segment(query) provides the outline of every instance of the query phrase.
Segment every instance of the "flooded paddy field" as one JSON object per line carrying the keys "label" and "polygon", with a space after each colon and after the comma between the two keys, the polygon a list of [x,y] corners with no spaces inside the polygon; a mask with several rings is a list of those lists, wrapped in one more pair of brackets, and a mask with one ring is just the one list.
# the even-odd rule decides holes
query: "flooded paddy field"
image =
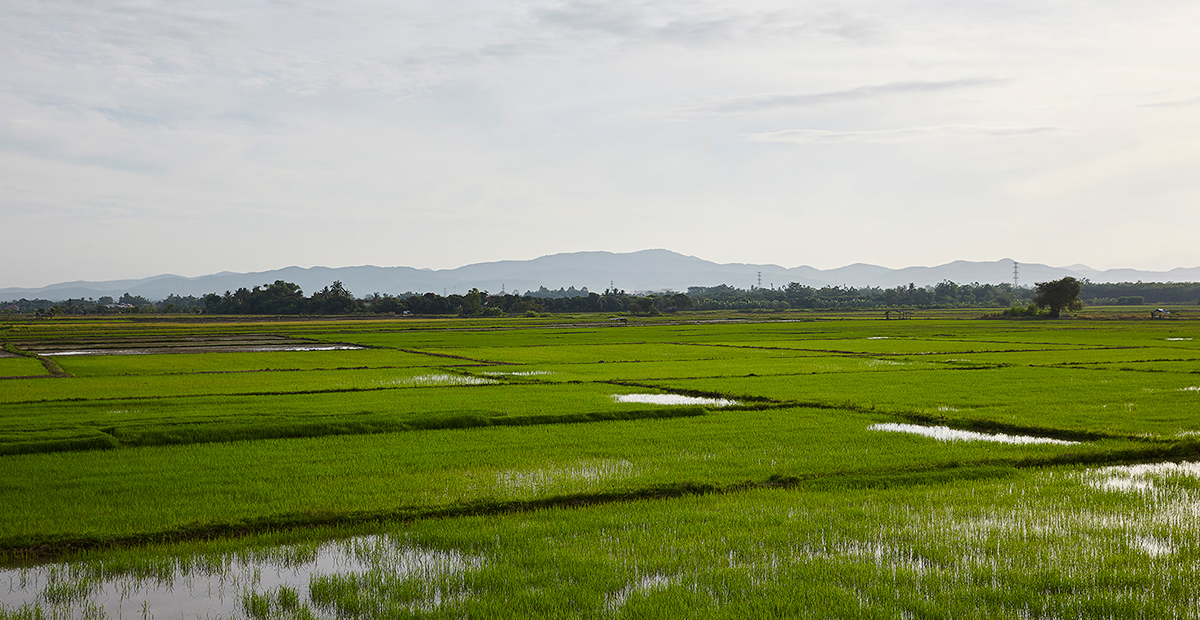
{"label": "flooded paddy field", "polygon": [[1189,321],[987,321],[960,319],[693,322],[684,316],[614,327],[601,319],[480,320],[212,321],[45,320],[0,324],[0,472],[0,618],[817,617],[1200,617],[1195,588],[1200,509],[1200,324]]}
{"label": "flooded paddy field", "polygon": [[307,540],[264,535],[211,543],[180,544],[90,553],[74,561],[0,569],[0,594],[14,611],[38,608],[48,617],[139,617],[262,618],[520,617],[529,614],[560,617],[892,617],[1193,618],[1200,615],[1200,597],[1192,586],[1200,576],[1200,468],[1189,464],[1048,469],[1040,472],[994,472],[987,477],[875,489],[796,487],[544,509],[519,515],[485,515],[377,525],[369,535],[348,530],[313,530]]}

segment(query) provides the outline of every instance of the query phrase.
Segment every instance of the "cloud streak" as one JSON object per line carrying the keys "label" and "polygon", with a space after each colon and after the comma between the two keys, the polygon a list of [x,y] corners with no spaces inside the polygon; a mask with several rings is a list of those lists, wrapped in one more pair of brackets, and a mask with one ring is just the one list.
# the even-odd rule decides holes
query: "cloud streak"
{"label": "cloud streak", "polygon": [[598,33],[633,42],[653,43],[658,42],[686,45],[709,45],[717,43],[730,43],[746,36],[761,35],[788,30],[793,22],[777,11],[744,12],[734,11],[707,12],[702,6],[686,6],[682,10],[662,4],[658,5],[643,4],[623,5],[610,2],[597,3],[578,3],[535,9],[530,13],[540,24],[569,31],[576,37],[581,33]]}
{"label": "cloud streak", "polygon": [[959,137],[1006,138],[1065,133],[1066,128],[1053,126],[942,125],[936,126],[860,131],[808,130],[788,130],[744,135],[746,141],[803,144],[828,144],[851,143],[893,144]]}
{"label": "cloud streak", "polygon": [[789,108],[798,108],[875,99],[901,95],[924,94],[1007,84],[1010,80],[991,78],[966,78],[956,80],[934,81],[911,81],[861,86],[848,89],[805,94],[778,94],[750,96],[707,103],[695,109],[722,114],[743,114]]}
{"label": "cloud streak", "polygon": [[1144,104],[1140,107],[1155,108],[1175,108],[1200,106],[1200,96],[1184,99]]}

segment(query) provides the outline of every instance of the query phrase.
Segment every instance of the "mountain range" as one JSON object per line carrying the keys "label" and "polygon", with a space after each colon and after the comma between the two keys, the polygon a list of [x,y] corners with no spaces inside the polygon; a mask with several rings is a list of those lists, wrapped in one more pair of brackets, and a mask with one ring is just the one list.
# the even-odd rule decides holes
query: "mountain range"
{"label": "mountain range", "polygon": [[[611,287],[627,291],[686,291],[688,287],[726,285],[746,289],[756,286],[782,287],[792,282],[814,287],[835,286],[867,287],[926,286],[947,280],[958,283],[1002,283],[1013,281],[1013,259],[984,262],[958,261],[931,267],[918,266],[895,269],[861,263],[825,270],[807,266],[788,268],[771,264],[717,263],[660,249],[628,253],[592,252],[561,253],[528,260],[512,260],[472,264],[452,269],[432,270],[407,267],[288,267],[269,271],[246,273],[225,272],[195,277],[163,275],[141,279],[94,282],[66,282],[38,288],[0,288],[0,301],[40,298],[61,301],[70,298],[118,297],[126,293],[158,301],[170,295],[196,296],[258,286],[281,280],[298,284],[307,295],[339,280],[354,295],[420,293],[464,293],[474,287],[494,293],[573,287],[599,293]],[[1070,276],[1098,283],[1131,282],[1200,282],[1200,267],[1179,268],[1164,272],[1124,269],[1096,270],[1083,265],[1056,267],[1033,263],[1019,263],[1019,282],[1024,285]]]}

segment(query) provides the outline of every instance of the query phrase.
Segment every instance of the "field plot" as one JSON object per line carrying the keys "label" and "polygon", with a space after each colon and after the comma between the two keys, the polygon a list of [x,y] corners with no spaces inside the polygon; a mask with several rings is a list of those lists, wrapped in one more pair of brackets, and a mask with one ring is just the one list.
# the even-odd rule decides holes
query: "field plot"
{"label": "field plot", "polygon": [[354,350],[328,350],[313,354],[309,352],[215,352],[195,354],[181,353],[170,355],[95,355],[56,359],[57,363],[67,372],[77,377],[102,376],[195,374],[307,370],[339,370],[343,369],[424,367],[429,364],[429,356],[389,350],[358,349]]}
{"label": "field plot", "polygon": [[753,322],[697,315],[615,327],[603,319],[258,321],[33,321],[0,326],[6,349],[26,357],[0,357],[0,519],[0,617],[328,617],[1200,617],[1200,603],[1189,587],[1200,546],[1197,524],[1200,439],[1200,324],[1187,321],[784,320]]}
{"label": "field plot", "polygon": [[39,360],[33,358],[13,356],[15,357],[0,357],[0,377],[6,378],[10,378],[30,376],[35,376],[39,377],[48,375],[47,371]]}
{"label": "field plot", "polygon": [[[332,520],[342,513],[382,517],[481,511],[513,502],[574,497],[600,498],[679,493],[825,478],[875,480],[888,475],[1010,463],[1035,463],[1105,456],[1129,447],[1117,440],[1071,445],[1013,445],[970,442],[939,442],[918,436],[870,430],[881,418],[816,410],[773,409],[654,420],[425,431],[363,437],[347,436],[6,456],[10,480],[5,488],[36,502],[11,506],[0,530],[0,540],[30,539],[39,535],[83,541],[88,534],[131,539],[142,533],[165,537],[197,527],[251,528],[256,518],[267,514],[285,523]],[[51,492],[44,481],[71,479]],[[150,497],[144,489],[161,485]]]}
{"label": "field plot", "polygon": [[[244,382],[214,381],[209,394],[194,396],[145,395],[163,389],[158,381],[137,387],[138,396],[77,400],[21,402],[6,405],[0,417],[0,453],[47,452],[105,447],[177,444],[445,428],[521,425],[697,415],[703,412],[690,408],[663,408],[616,401],[613,396],[630,392],[631,388],[602,384],[516,385],[500,387],[500,378],[444,372],[343,372],[331,378],[327,372],[285,374],[282,382],[263,381],[265,387],[276,387],[278,391],[236,392],[246,388]],[[193,383],[180,381],[181,392],[197,388]],[[298,389],[296,382],[310,379],[309,389]],[[221,395],[221,388],[234,388]]]}
{"label": "field plot", "polygon": [[1196,389],[1198,376],[1188,373],[1140,373],[1128,371],[1054,367],[1048,368],[1015,367],[974,369],[904,370],[906,362],[889,360],[895,370],[888,373],[835,373],[805,377],[782,375],[730,378],[647,381],[648,385],[687,390],[719,393],[745,398],[765,395],[813,405],[858,407],[916,418],[943,418],[966,426],[996,424],[1044,432],[1066,431],[1113,435],[1168,438],[1186,436],[1200,431],[1200,399]]}

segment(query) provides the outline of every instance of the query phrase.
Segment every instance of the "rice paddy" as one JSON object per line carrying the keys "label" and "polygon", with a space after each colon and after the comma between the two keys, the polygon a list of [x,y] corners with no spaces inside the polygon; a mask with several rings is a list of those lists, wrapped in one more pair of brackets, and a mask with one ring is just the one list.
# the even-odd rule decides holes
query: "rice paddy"
{"label": "rice paddy", "polygon": [[1193,592],[1200,558],[1200,351],[1190,319],[1014,322],[961,319],[713,320],[699,314],[618,326],[599,319],[263,321],[44,320],[1,325],[6,355],[0,366],[0,618],[834,617],[1199,618],[1200,596]]}

